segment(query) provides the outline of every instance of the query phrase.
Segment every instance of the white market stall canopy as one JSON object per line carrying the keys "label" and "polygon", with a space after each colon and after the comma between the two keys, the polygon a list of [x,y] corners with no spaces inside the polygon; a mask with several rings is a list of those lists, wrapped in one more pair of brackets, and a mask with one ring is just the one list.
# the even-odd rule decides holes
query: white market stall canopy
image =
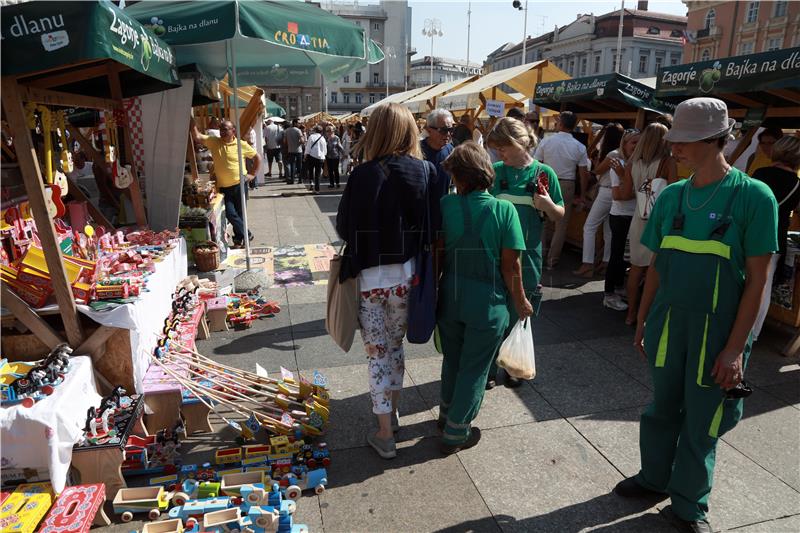
{"label": "white market stall canopy", "polygon": [[359,114],[363,117],[367,117],[380,105],[386,103],[401,103],[436,86],[437,84],[429,85],[412,89],[398,93],[392,94],[381,100],[364,108]]}
{"label": "white market stall canopy", "polygon": [[437,98],[449,93],[454,90],[477,79],[478,79],[478,74],[470,77],[437,84],[405,101],[401,102],[402,105],[408,108],[415,114],[422,114],[437,107]]}
{"label": "white market stall canopy", "polygon": [[537,83],[565,80],[571,77],[548,61],[544,60],[497,71],[481,76],[467,84],[461,86],[439,99],[437,106],[452,110],[460,110],[475,109],[485,106],[486,100],[497,100],[509,104],[517,104],[520,100],[499,89],[499,85],[506,84],[528,99],[533,97]]}

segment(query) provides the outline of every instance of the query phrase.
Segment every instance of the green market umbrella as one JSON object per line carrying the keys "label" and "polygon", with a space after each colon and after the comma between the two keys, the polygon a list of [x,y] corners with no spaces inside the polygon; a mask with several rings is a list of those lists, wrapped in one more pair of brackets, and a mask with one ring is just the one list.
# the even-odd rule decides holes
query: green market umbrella
{"label": "green market umbrella", "polygon": [[[54,75],[110,60],[130,67],[120,72],[123,97],[129,97],[177,87],[180,83],[175,65],[175,55],[171,47],[108,0],[88,2],[65,2],[39,1],[3,6],[0,12],[0,33],[2,37],[2,76],[15,75],[26,77],[25,81]],[[102,97],[110,97],[110,89],[103,73],[98,75],[52,88],[63,91]]]}
{"label": "green market umbrella", "polygon": [[610,116],[616,112],[634,111],[640,109],[662,114],[674,112],[674,105],[657,99],[653,88],[620,74],[594,76],[537,84],[532,104],[559,111],[563,103],[566,109],[579,113],[598,113],[608,112]]}
{"label": "green market umbrella", "polygon": [[[299,86],[313,84],[316,67],[326,77],[337,78],[370,64],[380,62],[384,57],[379,47],[367,38],[363,28],[305,2],[267,0],[253,1],[221,0],[170,2],[151,1],[138,2],[126,10],[128,14],[150,27],[154,32],[176,48],[180,64],[197,63],[219,79],[229,73],[234,94],[240,84],[251,85],[290,84]],[[242,172],[240,180],[245,235],[248,235],[245,193],[245,177]],[[245,239],[247,266],[250,270],[250,243]],[[236,128],[239,132],[239,114],[234,112]],[[239,142],[240,169],[244,168]]]}

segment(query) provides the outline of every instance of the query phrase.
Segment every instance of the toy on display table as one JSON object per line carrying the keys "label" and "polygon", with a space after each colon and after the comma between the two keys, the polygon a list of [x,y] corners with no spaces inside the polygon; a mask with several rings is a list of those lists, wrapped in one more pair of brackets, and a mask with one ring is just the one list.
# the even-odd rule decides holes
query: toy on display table
{"label": "toy on display table", "polygon": [[103,505],[106,499],[105,486],[101,483],[98,484],[68,486],[59,496],[43,523],[39,533],[88,533],[92,525],[109,526],[110,522],[103,509]]}
{"label": "toy on display table", "polygon": [[30,408],[38,401],[53,393],[55,387],[62,383],[70,368],[69,354],[73,351],[67,344],[60,344],[51,351],[48,356],[38,362],[31,363],[21,362],[9,362],[5,359],[0,359],[0,402],[5,406],[21,403],[25,407]]}
{"label": "toy on display table", "polygon": [[244,293],[232,293],[227,296],[227,319],[234,327],[249,328],[255,320],[263,318],[271,318],[281,311],[280,307],[276,302],[267,300],[260,296],[254,296]]}
{"label": "toy on display table", "polygon": [[116,495],[113,502],[113,509],[115,514],[118,514],[123,522],[128,522],[132,520],[135,513],[146,513],[149,519],[154,520],[158,518],[169,506],[169,496],[163,487],[145,487],[143,488],[124,488],[119,490]]}
{"label": "toy on display table", "polygon": [[33,533],[41,520],[46,515],[54,500],[54,493],[50,483],[39,483],[21,484],[3,501],[0,510],[0,530],[4,533],[8,532],[23,533]]}
{"label": "toy on display table", "polygon": [[85,434],[83,440],[77,445],[75,449],[100,446],[119,446],[128,435],[130,431],[141,416],[143,409],[143,404],[141,396],[137,395],[128,396],[124,388],[117,386],[110,395],[104,398],[98,408],[92,406],[88,411],[84,430]]}
{"label": "toy on display table", "polygon": [[177,471],[179,465],[177,453],[180,448],[180,439],[185,433],[179,420],[174,427],[160,430],[154,435],[143,437],[132,435],[128,437],[125,446],[125,459],[121,467],[123,476],[147,475],[156,473],[173,474]]}

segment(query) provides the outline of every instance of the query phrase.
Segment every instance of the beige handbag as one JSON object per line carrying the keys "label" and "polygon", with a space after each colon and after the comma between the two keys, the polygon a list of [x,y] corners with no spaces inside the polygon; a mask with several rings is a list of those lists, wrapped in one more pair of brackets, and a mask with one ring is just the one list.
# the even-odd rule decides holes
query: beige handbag
{"label": "beige handbag", "polygon": [[339,347],[347,353],[352,345],[355,333],[359,326],[358,316],[359,300],[358,282],[356,278],[350,278],[343,282],[338,281],[343,257],[342,250],[330,260],[330,270],[327,291],[327,311],[325,324],[326,330]]}

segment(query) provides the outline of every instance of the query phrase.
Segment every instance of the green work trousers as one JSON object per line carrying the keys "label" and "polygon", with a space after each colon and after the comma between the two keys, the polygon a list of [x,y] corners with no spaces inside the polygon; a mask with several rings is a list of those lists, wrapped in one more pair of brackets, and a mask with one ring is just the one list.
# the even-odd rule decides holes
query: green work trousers
{"label": "green work trousers", "polygon": [[[739,399],[725,399],[725,392],[714,382],[711,372],[717,355],[727,342],[735,313],[713,314],[674,308],[657,300],[649,312],[645,334],[645,348],[652,373],[654,388],[653,402],[642,415],[640,429],[641,472],[635,477],[637,482],[648,489],[669,494],[675,514],[687,522],[704,519],[708,510],[708,499],[712,485],[716,447],[719,438],[736,425],[742,415],[743,401]],[[743,356],[745,367],[749,358],[750,347],[749,342]]]}

